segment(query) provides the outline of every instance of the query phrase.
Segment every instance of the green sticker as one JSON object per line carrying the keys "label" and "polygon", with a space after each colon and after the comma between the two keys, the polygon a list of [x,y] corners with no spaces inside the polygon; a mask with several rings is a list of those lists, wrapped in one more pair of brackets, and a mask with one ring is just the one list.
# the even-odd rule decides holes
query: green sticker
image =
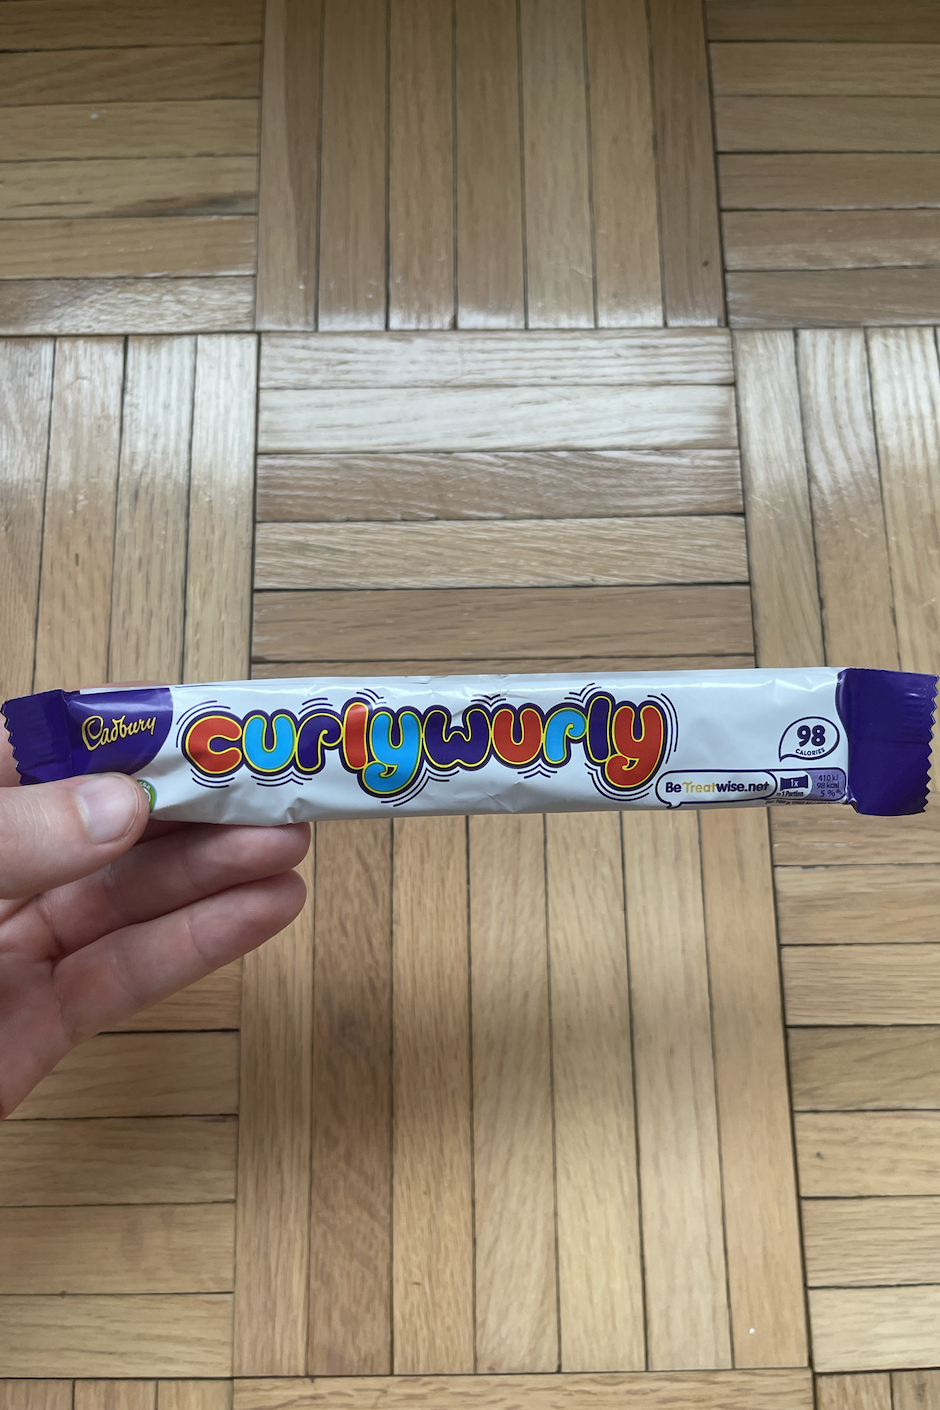
{"label": "green sticker", "polygon": [[138,782],[148,796],[149,802],[149,808],[152,813],[156,804],[157,795],[156,790],[152,784],[148,781],[143,779],[137,779]]}

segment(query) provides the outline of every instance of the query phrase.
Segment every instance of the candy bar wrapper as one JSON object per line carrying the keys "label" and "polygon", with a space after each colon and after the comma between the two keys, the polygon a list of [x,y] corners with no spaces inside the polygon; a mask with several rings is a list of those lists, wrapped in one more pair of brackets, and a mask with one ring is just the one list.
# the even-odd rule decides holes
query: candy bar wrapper
{"label": "candy bar wrapper", "polygon": [[790,670],[725,670],[580,676],[550,675],[297,679],[50,692],[9,700],[3,707],[21,780],[28,784],[97,772],[122,772],[138,778],[157,818],[197,822],[275,824],[289,821],[408,815],[736,806],[741,804],[843,802],[864,813],[898,816],[925,809],[937,676],[857,669],[809,668]]}

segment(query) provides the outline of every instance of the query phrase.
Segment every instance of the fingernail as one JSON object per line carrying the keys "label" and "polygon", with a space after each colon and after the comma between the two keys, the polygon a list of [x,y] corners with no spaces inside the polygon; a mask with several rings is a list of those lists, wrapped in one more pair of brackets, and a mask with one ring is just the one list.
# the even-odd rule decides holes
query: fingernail
{"label": "fingernail", "polygon": [[84,780],[76,787],[76,800],[91,841],[98,844],[116,841],[125,835],[136,817],[139,805],[139,787],[133,780],[122,775],[94,775]]}

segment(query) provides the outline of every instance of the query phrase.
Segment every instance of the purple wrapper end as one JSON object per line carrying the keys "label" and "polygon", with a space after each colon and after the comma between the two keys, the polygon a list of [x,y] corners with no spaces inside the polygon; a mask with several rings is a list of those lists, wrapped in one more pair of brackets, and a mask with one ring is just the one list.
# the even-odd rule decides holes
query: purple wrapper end
{"label": "purple wrapper end", "polygon": [[848,737],[849,755],[848,797],[859,813],[882,816],[901,816],[925,811],[930,771],[931,742],[938,677],[933,675],[853,668],[841,671],[835,700]]}
{"label": "purple wrapper end", "polygon": [[51,691],[6,701],[2,707],[7,723],[17,768],[23,783],[32,784],[99,772],[136,773],[155,757],[169,733],[173,715],[172,692],[166,687],[117,687],[98,691]]}
{"label": "purple wrapper end", "polygon": [[31,784],[52,781],[72,776],[73,772],[69,724],[64,692],[54,690],[8,700],[0,707],[6,720],[17,768],[23,783]]}

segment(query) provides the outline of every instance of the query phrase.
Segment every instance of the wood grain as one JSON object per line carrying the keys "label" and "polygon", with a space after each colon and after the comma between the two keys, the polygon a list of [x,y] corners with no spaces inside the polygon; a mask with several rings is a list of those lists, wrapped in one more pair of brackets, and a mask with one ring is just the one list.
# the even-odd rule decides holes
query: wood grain
{"label": "wood grain", "polygon": [[469,890],[473,1079],[475,1287],[477,1364],[482,1372],[515,1373],[558,1369],[557,1280],[555,1240],[553,1122],[546,920],[544,823],[536,817],[473,817],[469,823]]}
{"label": "wood grain", "polygon": [[239,276],[186,279],[49,279],[0,281],[0,335],[72,334],[99,335],[134,333],[186,333],[195,327],[205,332],[238,331],[251,328],[255,280]]}
{"label": "wood grain", "polygon": [[754,668],[753,657],[721,657],[628,658],[576,657],[514,661],[488,659],[467,661],[413,661],[405,662],[373,661],[361,663],[337,662],[263,662],[252,665],[252,677],[258,679],[272,679],[310,676],[322,679],[327,676],[373,678],[382,675],[412,675],[419,674],[442,675],[466,674],[474,675],[528,672],[564,672],[569,676],[584,672],[593,674],[599,671],[742,669]]}
{"label": "wood grain", "polygon": [[229,1114],[237,1111],[238,1036],[233,1033],[102,1034],[72,1049],[9,1116],[8,1120],[108,1117],[180,1116]]}
{"label": "wood grain", "polygon": [[392,0],[389,12],[389,222],[388,327],[395,329],[427,328],[448,329],[455,325],[455,150],[453,52],[454,39],[452,7],[448,0]]}
{"label": "wood grain", "polygon": [[722,209],[762,209],[934,207],[940,204],[940,157],[932,154],[784,154],[724,155],[717,159]]}
{"label": "wood grain", "polygon": [[392,1289],[394,1368],[397,1374],[471,1372],[474,1368],[471,1084],[470,1061],[466,822],[456,817],[399,820],[394,826],[393,912],[393,1227]]}
{"label": "wood grain", "polygon": [[803,1197],[893,1196],[940,1195],[940,1112],[879,1112],[827,1114],[796,1114],[795,1123],[800,1187]]}
{"label": "wood grain", "polygon": [[113,1380],[82,1380],[75,1384],[73,1406],[75,1410],[155,1410],[156,1405],[157,1383],[152,1380],[121,1381]]}
{"label": "wood grain", "polygon": [[715,103],[716,150],[760,152],[813,151],[852,152],[913,152],[938,150],[937,126],[940,115],[940,97],[852,96],[826,94],[818,96],[717,96]]}
{"label": "wood grain", "polygon": [[[940,809],[930,808],[923,814],[888,820],[854,814],[851,809],[838,805],[795,811],[779,809],[771,813],[775,861],[778,865],[877,864],[907,863],[934,864],[940,862]],[[859,873],[859,888],[864,885]]]}
{"label": "wood grain", "polygon": [[764,273],[730,273],[727,278],[729,321],[732,327],[836,327],[866,325],[930,324],[940,320],[940,268],[884,268],[813,271],[784,271]]}
{"label": "wood grain", "polygon": [[512,0],[455,0],[456,225],[458,258],[457,321],[459,328],[521,328],[525,326],[525,289],[522,202],[522,160],[516,7]]}
{"label": "wood grain", "polygon": [[218,1030],[237,1029],[240,1023],[241,1001],[242,960],[238,959],[178,993],[134,1015],[123,1023],[115,1026],[115,1031],[153,1031]]}
{"label": "wood grain", "polygon": [[254,469],[257,339],[251,335],[197,337],[192,429],[183,658],[183,680],[208,681],[246,677],[249,665],[252,557],[252,496]]}
{"label": "wood grain", "polygon": [[739,586],[694,588],[464,589],[379,592],[259,593],[255,595],[253,657],[261,660],[306,661],[322,652],[322,660],[360,662],[389,659],[391,649],[402,662],[502,657],[520,660],[569,655],[580,658],[643,655],[667,649],[674,654],[738,655],[751,651],[750,593]]}
{"label": "wood grain", "polygon": [[316,327],[320,88],[320,54],[323,13],[321,0],[272,0],[265,9],[264,98],[261,116],[258,222],[258,274],[256,327],[261,328],[312,329]]}
{"label": "wood grain", "polygon": [[667,325],[718,324],[725,322],[707,60],[702,9],[696,0],[659,0],[649,8],[665,315]]}
{"label": "wood grain", "polygon": [[923,1405],[924,1410],[935,1410],[940,1392],[940,1377],[936,1371],[899,1371],[893,1373],[892,1378],[896,1410],[915,1410]]}
{"label": "wood grain", "polygon": [[766,0],[756,5],[750,0],[707,0],[706,7],[710,37],[716,41],[738,40],[840,42],[878,41],[895,43],[930,42],[940,39],[940,20],[930,0],[907,0],[902,9],[887,13],[878,0],[831,0],[822,11],[809,0]]}
{"label": "wood grain", "polygon": [[937,1319],[940,1314],[940,1287],[845,1289],[812,1289],[808,1296],[813,1335],[815,1363],[820,1370],[887,1370],[899,1366],[932,1365],[937,1357]]}
{"label": "wood grain", "polygon": [[183,217],[159,222],[149,218],[82,220],[62,219],[18,221],[0,221],[0,278],[59,278],[158,275],[254,274],[256,221],[249,217]]}
{"label": "wood grain", "polygon": [[43,515],[53,378],[54,347],[51,342],[20,342],[0,340],[0,459],[4,467],[4,509],[0,522],[0,591],[5,607],[0,617],[0,651],[4,665],[4,689],[11,696],[28,694],[32,688],[35,655],[37,608],[40,587]]}
{"label": "wood grain", "polygon": [[700,517],[555,520],[524,520],[485,524],[458,522],[382,525],[263,524],[256,530],[255,587],[261,589],[536,587],[567,584],[596,585],[747,581],[748,571],[743,517]]}
{"label": "wood grain", "polygon": [[800,331],[797,336],[799,387],[816,545],[816,558],[827,661],[834,663],[849,661],[860,666],[890,670],[898,667],[897,638],[892,609],[892,590],[864,334],[860,331]]}
{"label": "wood grain", "polygon": [[933,864],[897,866],[829,867],[779,868],[776,873],[777,911],[781,942],[790,944],[887,942],[932,940],[937,938],[937,916],[940,905],[940,866]]}
{"label": "wood grain", "polygon": [[310,853],[298,869],[308,888],[308,900],[300,916],[275,939],[245,957],[242,1010],[234,1326],[234,1368],[236,1374],[302,1374],[306,1368],[308,1313],[311,1105],[313,864]]}
{"label": "wood grain", "polygon": [[168,1380],[157,1383],[157,1410],[232,1410],[233,1386],[231,1381],[183,1380]]}
{"label": "wood grain", "polygon": [[233,1285],[234,1239],[234,1209],[230,1204],[178,1205],[158,1206],[141,1205],[23,1209],[0,1222],[0,1290],[1,1294],[174,1293],[230,1291]]}
{"label": "wood grain", "polygon": [[935,1198],[887,1199],[872,1198],[860,1200],[806,1200],[802,1208],[808,1286],[850,1286],[933,1283],[940,1281],[940,1200]]}
{"label": "wood grain", "polygon": [[379,820],[318,824],[316,831],[316,873],[313,1050],[313,1140],[311,1173],[309,1370],[322,1374],[389,1374],[391,1365],[391,824]]}
{"label": "wood grain", "polygon": [[[811,514],[793,338],[789,333],[752,332],[735,336],[742,461],[758,661],[762,667],[822,664],[824,660]],[[788,525],[785,540],[780,536],[780,523]]]}
{"label": "wood grain", "polygon": [[855,1373],[857,1374],[819,1376],[815,1378],[817,1410],[892,1410],[891,1376],[886,1373]]}
{"label": "wood grain", "polygon": [[258,105],[256,99],[165,102],[128,102],[112,105],[100,103],[0,107],[0,137],[5,161],[20,161],[110,157],[179,157],[257,153]]}
{"label": "wood grain", "polygon": [[789,1024],[853,1024],[930,1023],[937,1020],[936,987],[940,980],[940,944],[900,944],[786,946],[782,954],[787,1020]]}
{"label": "wood grain", "polygon": [[9,10],[4,11],[4,47],[11,50],[75,49],[103,45],[122,48],[143,45],[189,45],[213,43],[258,43],[261,31],[261,8],[259,0],[207,0],[194,10],[185,0],[156,0],[156,4],[138,0],[123,5],[115,16],[92,0],[73,3],[68,0],[9,0]]}
{"label": "wood grain", "polygon": [[729,270],[824,269],[919,266],[932,266],[938,263],[937,243],[940,236],[940,212],[929,210],[853,210],[831,211],[772,212],[768,211],[726,212],[722,220],[726,266]]}
{"label": "wood grain", "polygon": [[64,1380],[55,1381],[27,1379],[0,1380],[0,1407],[4,1410],[72,1410],[72,1382]]}
{"label": "wood grain", "polygon": [[711,74],[716,95],[735,94],[836,95],[940,96],[940,45],[924,43],[897,43],[892,35],[891,43],[814,43],[761,42],[711,43],[710,48]]}
{"label": "wood grain", "polygon": [[694,814],[634,814],[622,816],[639,1155],[648,1361],[653,1370],[731,1366],[728,1295],[722,1228],[722,1191],[698,827]]}
{"label": "wood grain", "polygon": [[386,325],[386,275],[387,7],[383,0],[324,0],[319,273],[319,328],[326,330],[357,328],[383,329]]}
{"label": "wood grain", "polygon": [[891,1027],[877,1028],[793,1028],[788,1035],[793,1106],[797,1110],[815,1110],[940,1108],[940,1077],[937,1064],[940,1057],[940,1027]]}
{"label": "wood grain", "polygon": [[85,49],[78,64],[70,49],[0,54],[0,85],[5,105],[49,103],[51,97],[62,103],[92,104],[131,101],[160,101],[225,98],[258,98],[260,86],[260,44],[219,43],[200,45]]}
{"label": "wood grain", "polygon": [[765,813],[748,809],[703,811],[699,816],[724,1206],[724,1223],[734,1364],[741,1368],[807,1363],[807,1348],[796,1188],[770,866],[768,827]]}
{"label": "wood grain", "polygon": [[253,157],[194,157],[185,158],[99,159],[68,161],[0,162],[0,218],[36,219],[96,216],[123,218],[163,215],[179,217],[250,214],[258,210],[257,160]]}

